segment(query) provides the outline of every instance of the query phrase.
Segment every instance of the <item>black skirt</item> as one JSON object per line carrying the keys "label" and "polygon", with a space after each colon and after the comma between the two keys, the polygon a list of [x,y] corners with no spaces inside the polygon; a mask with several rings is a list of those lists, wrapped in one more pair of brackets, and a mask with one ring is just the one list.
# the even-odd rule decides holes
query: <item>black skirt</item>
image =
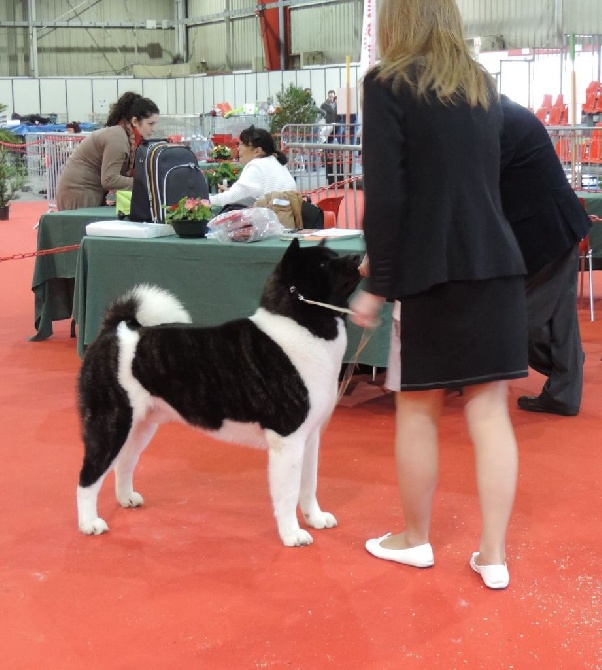
{"label": "black skirt", "polygon": [[458,281],[437,285],[422,293],[401,299],[401,343],[400,347],[401,377],[400,390],[422,390],[459,387],[505,379],[525,378],[528,374],[527,331],[527,318],[524,280],[522,275],[478,281]]}

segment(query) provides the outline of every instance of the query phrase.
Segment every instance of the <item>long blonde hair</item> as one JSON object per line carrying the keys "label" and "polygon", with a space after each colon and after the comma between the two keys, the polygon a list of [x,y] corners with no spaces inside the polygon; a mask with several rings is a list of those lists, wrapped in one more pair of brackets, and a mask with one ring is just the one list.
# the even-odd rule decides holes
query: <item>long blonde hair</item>
{"label": "long blonde hair", "polygon": [[496,94],[493,79],[472,57],[464,41],[461,15],[454,0],[381,0],[378,21],[378,36],[381,58],[378,68],[378,79],[391,80],[394,90],[406,83],[412,87],[418,97],[425,97],[432,91],[443,103],[454,104],[462,100],[466,101],[473,107],[480,105],[487,108]]}

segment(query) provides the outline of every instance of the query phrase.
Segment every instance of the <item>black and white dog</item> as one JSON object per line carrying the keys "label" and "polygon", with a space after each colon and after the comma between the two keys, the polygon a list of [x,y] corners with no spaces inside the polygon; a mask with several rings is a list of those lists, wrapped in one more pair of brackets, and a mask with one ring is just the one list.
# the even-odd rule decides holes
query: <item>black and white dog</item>
{"label": "black and white dog", "polygon": [[336,405],[338,377],[347,342],[345,321],[341,313],[311,302],[319,302],[345,308],[359,280],[359,256],[340,256],[322,244],[302,249],[294,239],[267,282],[257,311],[250,318],[232,321],[216,327],[193,327],[188,313],[174,296],[158,287],[139,285],[109,306],[98,337],[87,350],[79,376],[79,407],[85,451],[77,492],[79,529],[86,534],[101,534],[109,529],[97,512],[97,498],[106,475],[114,468],[117,501],[125,508],[142,505],[143,497],[133,489],[133,473],[139,457],[161,423],[173,420],[186,423],[222,440],[269,449],[269,486],[280,538],[286,546],[310,545],[313,537],[299,526],[296,510],[298,503],[308,526],[319,529],[336,526],[335,516],[320,509],[316,496],[320,433]]}

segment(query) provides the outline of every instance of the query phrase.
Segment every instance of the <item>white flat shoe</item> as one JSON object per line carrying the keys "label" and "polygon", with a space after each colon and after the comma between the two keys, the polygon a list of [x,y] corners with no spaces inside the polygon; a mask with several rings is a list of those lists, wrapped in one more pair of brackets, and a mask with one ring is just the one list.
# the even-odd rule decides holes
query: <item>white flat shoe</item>
{"label": "white flat shoe", "polygon": [[422,568],[431,567],[434,563],[434,558],[432,546],[428,543],[405,549],[388,549],[381,546],[380,542],[392,534],[388,533],[378,538],[368,540],[365,546],[368,552],[378,558],[384,559],[415,567]]}
{"label": "white flat shoe", "polygon": [[488,588],[495,589],[503,589],[507,587],[509,583],[509,573],[506,563],[502,564],[486,565],[478,565],[476,562],[476,557],[479,556],[479,552],[474,552],[471,557],[470,562],[470,567],[482,577],[483,581]]}

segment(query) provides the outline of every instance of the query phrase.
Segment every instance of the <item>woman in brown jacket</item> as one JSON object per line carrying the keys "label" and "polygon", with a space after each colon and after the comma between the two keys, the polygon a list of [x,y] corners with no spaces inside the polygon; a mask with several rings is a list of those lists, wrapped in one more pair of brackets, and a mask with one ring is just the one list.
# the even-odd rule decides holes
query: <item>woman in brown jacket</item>
{"label": "woman in brown jacket", "polygon": [[159,116],[159,109],[153,101],[133,92],[125,92],[111,108],[106,127],[94,132],[82,142],[69,158],[59,179],[57,194],[57,210],[69,210],[88,207],[96,207],[104,204],[104,195],[109,190],[132,190],[135,151],[141,140],[152,138]]}

